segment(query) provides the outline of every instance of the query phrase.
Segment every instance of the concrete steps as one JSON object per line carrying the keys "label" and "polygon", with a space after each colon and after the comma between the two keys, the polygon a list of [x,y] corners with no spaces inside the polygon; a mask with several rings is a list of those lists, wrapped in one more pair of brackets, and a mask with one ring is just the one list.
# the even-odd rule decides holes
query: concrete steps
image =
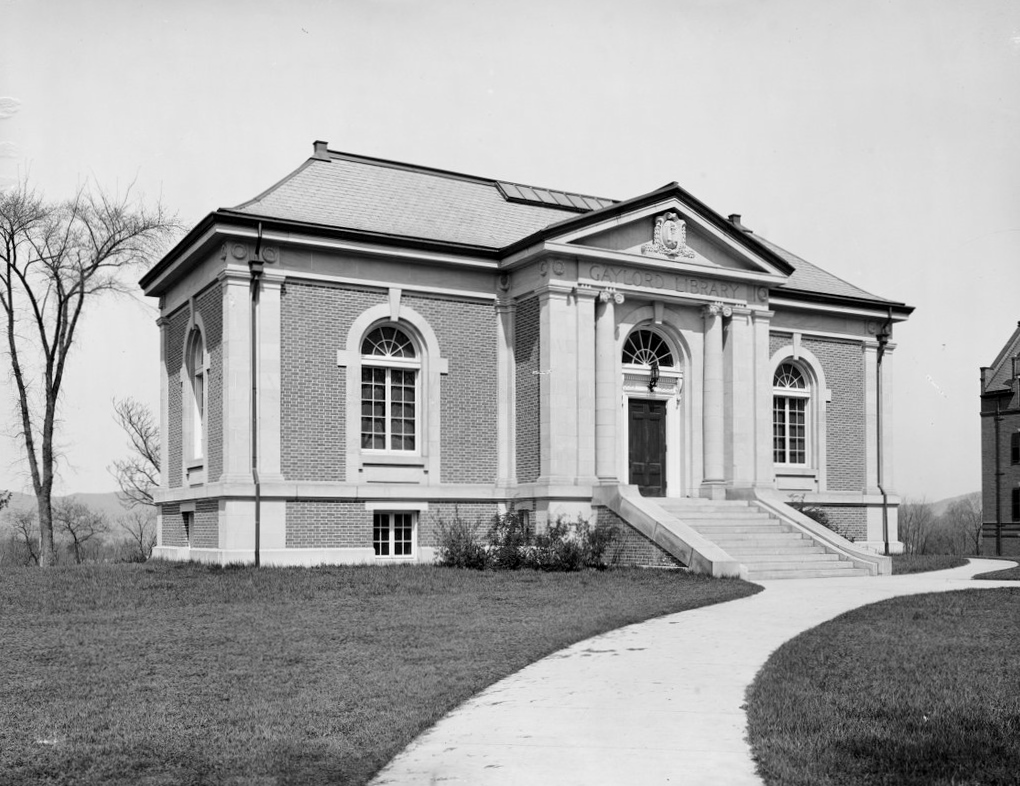
{"label": "concrete steps", "polygon": [[714,543],[748,568],[748,580],[868,576],[867,569],[857,567],[848,559],[827,549],[806,535],[744,501],[717,501],[663,498],[655,501],[665,510]]}

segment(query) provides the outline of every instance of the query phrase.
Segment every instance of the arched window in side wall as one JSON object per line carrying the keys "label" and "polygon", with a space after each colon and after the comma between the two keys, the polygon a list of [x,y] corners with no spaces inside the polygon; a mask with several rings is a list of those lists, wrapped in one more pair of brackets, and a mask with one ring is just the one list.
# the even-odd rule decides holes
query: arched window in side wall
{"label": "arched window in side wall", "polygon": [[191,333],[188,344],[187,368],[190,393],[190,421],[186,430],[188,447],[188,458],[192,461],[204,460],[206,447],[205,428],[207,401],[207,367],[204,342],[200,329],[196,326]]}
{"label": "arched window in side wall", "polygon": [[417,452],[418,446],[420,357],[413,341],[404,331],[393,325],[383,325],[372,329],[362,341],[361,444],[363,450],[386,452]]}
{"label": "arched window in side wall", "polygon": [[807,466],[809,461],[808,444],[809,413],[811,393],[810,386],[804,372],[792,362],[783,362],[777,369],[774,378],[773,417],[773,441],[774,463],[778,465],[797,466]]}

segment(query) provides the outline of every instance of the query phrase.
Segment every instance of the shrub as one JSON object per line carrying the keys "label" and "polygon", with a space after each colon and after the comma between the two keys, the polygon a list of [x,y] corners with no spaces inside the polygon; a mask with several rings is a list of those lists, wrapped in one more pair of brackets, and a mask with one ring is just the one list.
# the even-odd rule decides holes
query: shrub
{"label": "shrub", "polygon": [[487,534],[487,545],[482,545],[478,539],[479,523],[469,524],[457,516],[449,523],[438,521],[437,563],[442,566],[479,569],[516,570],[527,568],[548,571],[577,571],[587,568],[604,569],[608,567],[607,552],[612,544],[619,540],[619,528],[614,524],[597,524],[593,527],[580,517],[574,522],[568,522],[561,517],[537,534],[530,526],[527,512],[511,510],[494,517]]}
{"label": "shrub", "polygon": [[528,553],[534,542],[534,536],[528,522],[527,514],[512,509],[495,516],[488,534],[489,547],[488,555],[491,566],[495,569],[514,570],[527,566],[530,558]]}
{"label": "shrub", "polygon": [[853,535],[843,528],[828,519],[828,515],[824,509],[806,502],[804,495],[791,495],[790,500],[790,506],[802,514],[808,517],[846,539],[852,542],[854,539]]}
{"label": "shrub", "polygon": [[440,566],[484,570],[489,560],[487,549],[479,542],[478,533],[481,527],[480,522],[469,523],[456,514],[453,521],[448,524],[440,519],[437,525],[438,535],[437,562]]}

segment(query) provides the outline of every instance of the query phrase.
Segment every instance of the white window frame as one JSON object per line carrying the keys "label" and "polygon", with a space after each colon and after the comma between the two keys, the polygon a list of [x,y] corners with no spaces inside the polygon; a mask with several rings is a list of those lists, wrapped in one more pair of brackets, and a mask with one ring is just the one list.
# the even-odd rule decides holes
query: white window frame
{"label": "white window frame", "polygon": [[209,354],[205,339],[205,332],[198,320],[194,319],[186,334],[183,373],[184,378],[182,404],[182,449],[185,477],[192,482],[202,482],[201,471],[205,466],[208,456]]}
{"label": "white window frame", "polygon": [[[402,327],[391,323],[381,323],[373,326],[365,335],[362,342],[377,329],[388,327],[395,329],[405,336],[415,353],[415,358],[405,358],[362,354],[361,359],[361,376],[360,385],[364,386],[364,370],[369,369],[382,369],[386,372],[384,384],[385,388],[384,443],[386,447],[381,449],[361,446],[362,453],[373,455],[420,456],[421,452],[422,395],[421,384],[422,371],[421,348],[414,335]],[[414,372],[414,449],[392,448],[392,425],[393,387],[392,374],[394,370]],[[361,421],[365,399],[359,391],[360,403],[358,421],[359,440],[363,442],[364,436]]]}
{"label": "white window frame", "polygon": [[[418,530],[418,512],[409,510],[373,510],[372,546],[376,561],[413,561],[417,559],[418,548],[417,544]],[[376,537],[380,520],[385,520],[385,526],[387,534],[386,545],[388,554],[381,554],[377,549],[378,542]],[[399,541],[408,548],[407,553],[396,555],[398,522],[402,528],[410,527],[410,535],[408,539]]]}
{"label": "white window frame", "polygon": [[[773,373],[773,390],[772,405],[773,463],[778,467],[807,468],[813,466],[812,443],[813,414],[812,409],[813,399],[811,374],[800,364],[788,358],[778,365]],[[804,400],[804,407],[802,415],[804,432],[803,439],[804,462],[777,461],[775,457],[775,439],[777,399],[783,399],[785,416],[784,455],[788,459],[791,452],[790,419],[790,400]],[[791,366],[798,371],[805,384],[804,388],[776,387],[774,378],[785,364]]]}

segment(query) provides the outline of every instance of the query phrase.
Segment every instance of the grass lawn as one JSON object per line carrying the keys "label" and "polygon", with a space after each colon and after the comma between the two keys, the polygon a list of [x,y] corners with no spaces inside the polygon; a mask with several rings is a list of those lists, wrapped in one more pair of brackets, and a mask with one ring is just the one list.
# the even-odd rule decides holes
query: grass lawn
{"label": "grass lawn", "polygon": [[901,554],[892,556],[892,574],[906,574],[935,571],[964,566],[968,561],[966,557],[954,555],[926,555]]}
{"label": "grass lawn", "polygon": [[740,581],[708,579],[679,571],[629,570],[567,574],[474,572],[423,566],[298,569],[220,569],[187,564],[153,564],[5,570],[0,577],[0,784],[362,784],[426,727],[485,686],[570,643],[632,622],[753,594],[760,588]]}
{"label": "grass lawn", "polygon": [[[974,576],[975,579],[996,580],[1016,580],[1020,581],[1020,565],[1015,565],[1012,567],[984,573]],[[1012,559],[1013,562],[1020,562],[1020,558],[1009,558],[989,557],[992,559]]]}
{"label": "grass lawn", "polygon": [[857,609],[788,641],[771,657],[748,691],[749,738],[760,775],[769,786],[868,784],[958,786],[1020,783],[1020,587],[902,597]]}

